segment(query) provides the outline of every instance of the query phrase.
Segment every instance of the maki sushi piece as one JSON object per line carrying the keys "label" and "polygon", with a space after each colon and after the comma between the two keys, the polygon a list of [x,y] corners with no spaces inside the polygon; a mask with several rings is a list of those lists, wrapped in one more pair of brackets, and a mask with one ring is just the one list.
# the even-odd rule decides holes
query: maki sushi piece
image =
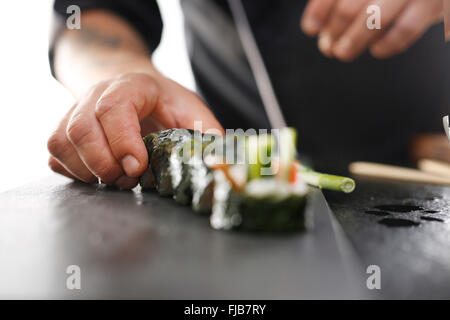
{"label": "maki sushi piece", "polygon": [[237,134],[222,136],[207,135],[197,131],[182,129],[173,129],[152,133],[144,138],[149,158],[149,166],[139,180],[143,190],[156,189],[161,196],[173,196],[178,203],[185,205],[192,203],[193,210],[200,213],[211,213],[210,220],[212,227],[219,229],[242,229],[256,231],[283,232],[303,229],[307,224],[305,210],[310,186],[346,192],[352,192],[355,186],[354,180],[348,178],[319,173],[301,164],[296,158],[296,130],[284,127],[279,133],[248,136]]}
{"label": "maki sushi piece", "polygon": [[180,177],[172,181],[172,187],[174,191],[174,198],[176,202],[182,205],[189,205],[192,199],[191,176],[191,168],[193,160],[189,158],[188,163],[181,162],[181,176],[179,172],[179,168],[176,169],[175,174]]}
{"label": "maki sushi piece", "polygon": [[148,167],[141,177],[139,177],[139,183],[143,191],[152,190],[156,188],[156,183],[151,167],[150,161],[155,145],[159,139],[164,139],[162,138],[171,132],[168,130],[163,131],[151,133],[144,137],[143,140],[147,150],[149,165],[148,163]]}
{"label": "maki sushi piece", "polygon": [[[174,192],[174,199],[179,203],[183,205],[188,205],[192,203],[194,188],[196,193],[196,198],[202,198],[203,194],[199,189],[199,185],[207,184],[208,179],[205,171],[210,171],[205,165],[203,161],[203,153],[206,147],[215,140],[216,136],[208,134],[201,134],[199,131],[194,132],[192,140],[184,144],[183,148],[178,151],[178,156],[173,158],[169,170],[173,176],[172,177],[172,185]],[[208,209],[198,208],[198,211],[205,211]],[[181,165],[181,175],[179,175],[179,165]],[[182,159],[181,163],[178,161]],[[198,206],[194,206],[196,209]]]}
{"label": "maki sushi piece", "polygon": [[[213,166],[214,174],[214,189],[212,214],[210,220],[212,227],[218,229],[243,229],[255,231],[269,231],[282,232],[300,230],[305,227],[305,219],[304,210],[306,205],[309,189],[306,183],[298,178],[294,165],[296,132],[292,129],[282,129],[278,138],[279,151],[276,155],[273,149],[276,139],[272,136],[253,136],[247,137],[245,146],[246,163],[229,165],[225,164]],[[266,154],[271,160],[267,162],[263,161],[261,154]],[[252,157],[256,161],[251,161]]]}
{"label": "maki sushi piece", "polygon": [[[146,190],[155,188],[161,196],[168,196],[173,195],[172,179],[177,176],[177,172],[181,177],[181,160],[179,157],[179,151],[188,140],[189,142],[192,138],[193,131],[184,129],[169,129],[147,135],[144,139],[147,149],[149,162],[149,166],[139,180],[142,188]],[[171,168],[169,173],[169,167]]]}
{"label": "maki sushi piece", "polygon": [[304,211],[309,190],[305,183],[292,184],[272,178],[258,179],[250,181],[242,190],[236,189],[223,171],[215,171],[215,182],[213,212],[210,219],[211,226],[216,229],[242,229],[255,231],[278,232],[285,232],[301,230],[305,227],[306,223]]}
{"label": "maki sushi piece", "polygon": [[[221,136],[205,135],[203,137],[202,145],[203,161],[198,161],[199,157],[195,159],[190,166],[190,174],[191,178],[190,183],[192,191],[192,207],[194,211],[200,214],[210,214],[213,206],[214,180],[214,172],[206,163],[209,159],[216,163],[225,161],[227,146],[230,147],[231,143],[236,140],[236,135]],[[210,146],[213,148],[208,148]]]}
{"label": "maki sushi piece", "polygon": [[[227,161],[231,163],[244,163],[244,159],[238,153],[239,146],[244,146],[245,138],[242,134],[231,134],[224,136],[216,136],[204,135],[202,147],[203,149],[203,161],[194,161],[190,167],[191,175],[192,201],[192,207],[195,212],[202,214],[210,214],[213,208],[214,188],[215,184],[214,180],[214,171],[211,167],[216,167],[227,163]],[[211,145],[214,141],[215,145]]]}
{"label": "maki sushi piece", "polygon": [[212,170],[202,161],[194,161],[190,167],[191,182],[192,202],[192,207],[195,212],[202,214],[209,214],[212,209],[213,196],[214,188],[214,174]]}

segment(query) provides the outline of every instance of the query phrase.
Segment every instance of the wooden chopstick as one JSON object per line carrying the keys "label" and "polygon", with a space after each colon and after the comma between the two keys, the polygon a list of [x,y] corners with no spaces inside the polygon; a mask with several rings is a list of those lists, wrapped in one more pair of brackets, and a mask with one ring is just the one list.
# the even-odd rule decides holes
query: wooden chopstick
{"label": "wooden chopstick", "polygon": [[418,162],[418,168],[423,171],[432,174],[444,177],[450,178],[450,163],[439,161],[427,159],[423,159]]}
{"label": "wooden chopstick", "polygon": [[350,164],[349,169],[351,173],[355,175],[387,179],[403,181],[428,183],[435,184],[450,185],[450,177],[440,176],[419,170],[389,165],[366,162],[355,162]]}

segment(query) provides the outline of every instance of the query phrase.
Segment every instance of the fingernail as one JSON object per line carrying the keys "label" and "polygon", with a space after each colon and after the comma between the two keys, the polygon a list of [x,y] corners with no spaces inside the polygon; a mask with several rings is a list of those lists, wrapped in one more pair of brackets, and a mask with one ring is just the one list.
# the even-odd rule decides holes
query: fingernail
{"label": "fingernail", "polygon": [[125,175],[116,180],[115,185],[120,188],[123,189],[130,189],[136,186],[137,184],[137,180],[136,178],[132,178]]}
{"label": "fingernail", "polygon": [[140,164],[138,160],[134,157],[131,155],[126,155],[122,160],[122,165],[124,170],[127,175],[127,176],[132,177],[136,175],[138,170],[139,170]]}
{"label": "fingernail", "polygon": [[345,37],[341,39],[337,44],[334,52],[337,56],[342,57],[349,55],[350,52],[352,48],[352,44],[349,38]]}
{"label": "fingernail", "polygon": [[318,44],[318,46],[321,52],[328,56],[331,54],[331,49],[332,41],[331,37],[329,33],[321,33],[319,37]]}
{"label": "fingernail", "polygon": [[315,34],[319,31],[320,27],[320,22],[313,18],[309,17],[303,19],[303,27],[304,31],[311,35]]}

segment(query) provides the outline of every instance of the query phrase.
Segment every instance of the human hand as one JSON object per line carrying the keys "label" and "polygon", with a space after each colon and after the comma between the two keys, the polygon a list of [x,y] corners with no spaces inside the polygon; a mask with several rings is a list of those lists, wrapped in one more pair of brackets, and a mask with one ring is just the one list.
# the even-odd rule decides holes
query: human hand
{"label": "human hand", "polygon": [[194,121],[202,121],[203,130],[216,129],[224,131],[209,109],[195,94],[161,75],[152,76],[142,73],[126,73],[97,84],[73,106],[63,118],[48,140],[48,149],[50,153],[49,165],[52,170],[68,177],[90,183],[94,183],[100,178],[103,182],[125,189],[130,189],[137,185],[137,179],[148,166],[147,152],[141,136],[151,131],[167,128],[193,128]]}
{"label": "human hand", "polygon": [[[343,61],[351,61],[361,55],[368,48],[373,56],[380,59],[387,58],[400,53],[407,49],[418,40],[431,25],[442,20],[443,13],[442,0],[310,0],[304,12],[301,22],[301,26],[305,33],[311,36],[318,36],[318,45],[321,52],[328,57],[335,57]],[[366,22],[369,17],[366,11],[369,5],[378,5],[381,13],[381,29],[368,30]]]}

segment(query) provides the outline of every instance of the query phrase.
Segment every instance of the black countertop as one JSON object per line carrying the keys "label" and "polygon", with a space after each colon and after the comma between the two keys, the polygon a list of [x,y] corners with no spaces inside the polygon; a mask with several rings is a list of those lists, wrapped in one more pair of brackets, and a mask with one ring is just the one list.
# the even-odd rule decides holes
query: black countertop
{"label": "black countertop", "polygon": [[[61,177],[52,176],[39,182],[0,194],[0,298],[139,298],[268,299],[335,298],[450,298],[450,187],[444,187],[362,180],[357,180],[357,190],[349,195],[328,192],[324,193],[334,214],[330,213],[320,191],[314,191],[307,212],[315,225],[307,231],[294,234],[282,235],[216,231],[210,228],[208,218],[197,215],[187,207],[181,207],[170,199],[161,198],[152,193],[128,192],[73,182]],[[381,290],[367,290],[365,269],[370,265],[378,265],[381,269]],[[81,270],[81,290],[67,290],[67,267],[71,265],[78,265]],[[385,211],[399,208],[374,209],[380,205],[414,205],[418,211],[398,213]],[[388,225],[379,223],[381,219],[404,219],[399,222],[386,220]]]}
{"label": "black countertop", "polygon": [[387,298],[450,298],[450,187],[415,183],[393,182],[382,180],[359,179],[354,193],[347,195],[331,192],[324,192],[333,212],[365,265],[377,265],[381,268],[383,296]]}

